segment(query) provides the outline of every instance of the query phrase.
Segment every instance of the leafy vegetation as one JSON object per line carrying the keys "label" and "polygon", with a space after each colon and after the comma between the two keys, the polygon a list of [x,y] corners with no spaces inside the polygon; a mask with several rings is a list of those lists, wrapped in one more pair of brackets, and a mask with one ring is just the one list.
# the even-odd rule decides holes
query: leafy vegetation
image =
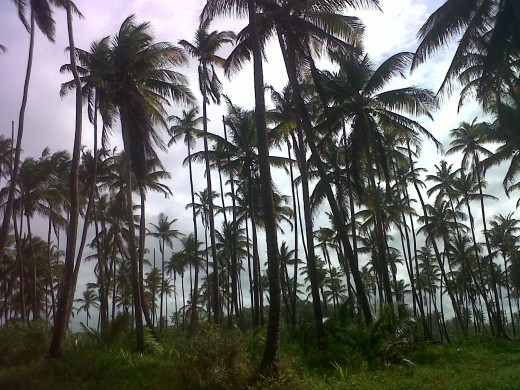
{"label": "leafy vegetation", "polygon": [[[13,1],[31,40],[16,141],[0,135],[0,169],[3,221],[0,233],[1,286],[0,386],[18,388],[312,388],[440,388],[450,379],[456,388],[508,388],[518,384],[518,326],[520,322],[520,221],[511,214],[490,215],[486,206],[498,198],[485,192],[488,169],[505,162],[510,164],[502,183],[507,197],[518,191],[520,94],[519,41],[520,21],[517,0],[447,1],[424,23],[417,53],[399,52],[375,64],[364,50],[362,20],[344,15],[355,9],[380,6],[379,0],[207,0],[192,44],[182,38],[178,45],[155,41],[150,24],[128,15],[115,35],[94,41],[89,50],[74,47],[72,21],[80,12],[70,0]],[[44,149],[40,157],[21,156],[36,25],[52,42],[55,33],[54,8],[67,11],[69,61],[61,70],[74,76],[60,88],[62,95],[75,91],[75,136],[73,152]],[[434,92],[419,86],[390,87],[394,78],[421,64],[456,34],[463,34],[440,92],[451,93],[456,79],[461,85],[460,106],[473,96],[486,119],[463,122],[451,132],[447,154],[428,172],[417,166],[424,141],[441,151],[443,146],[425,126],[440,104]],[[182,232],[173,227],[177,219],[160,212],[156,224],[148,219],[147,195],[151,190],[169,197],[176,191],[164,183],[171,178],[157,151],[168,152],[160,130],[172,136],[168,146],[182,138],[187,147],[193,232]],[[249,59],[253,61],[255,108],[243,108],[224,95],[218,68],[231,78]],[[263,67],[268,40],[277,39],[288,81],[282,91],[265,85]],[[187,77],[177,69],[188,65],[187,53],[198,62],[198,86],[202,96],[201,117]],[[215,16],[248,17],[243,31],[209,31]],[[83,261],[94,261],[86,291],[73,299]],[[93,129],[93,150],[82,149],[84,103]],[[226,105],[221,129],[209,121],[209,103]],[[81,333],[68,333],[71,314],[86,313]],[[123,151],[109,148],[111,129],[122,133]],[[205,180],[194,181],[194,163],[203,163]],[[180,116],[167,114],[171,106],[187,108]],[[153,258],[149,242],[159,246],[160,259]],[[227,59],[218,54],[224,46],[233,46]],[[459,167],[447,160],[449,154],[461,157]],[[35,233],[34,221],[45,222],[46,229]],[[280,177],[271,176],[271,168],[280,168]],[[65,253],[59,248],[65,235]]]}
{"label": "leafy vegetation", "polygon": [[[161,349],[149,348],[143,353],[132,352],[132,343],[123,343],[131,339],[131,331],[125,331],[120,343],[105,344],[87,333],[73,335],[66,341],[63,360],[44,359],[50,340],[50,330],[46,327],[33,325],[20,325],[0,333],[2,360],[0,368],[0,387],[8,389],[68,389],[72,388],[97,389],[124,388],[132,389],[153,388],[214,389],[342,389],[346,387],[354,389],[435,389],[448,387],[454,389],[516,389],[520,378],[520,344],[516,341],[499,341],[491,337],[476,335],[467,340],[456,341],[452,345],[430,342],[413,343],[406,351],[401,349],[403,360],[380,359],[375,370],[374,359],[370,365],[364,358],[355,362],[358,352],[367,346],[362,339],[358,345],[350,340],[344,349],[335,348],[327,353],[332,362],[311,363],[308,356],[317,352],[314,347],[306,352],[296,344],[288,342],[283,336],[279,376],[275,379],[258,374],[259,352],[263,347],[257,334],[236,330],[223,332],[214,326],[203,326],[197,335],[189,338],[183,332],[170,329],[161,335]],[[391,342],[392,338],[387,338],[386,343]]]}

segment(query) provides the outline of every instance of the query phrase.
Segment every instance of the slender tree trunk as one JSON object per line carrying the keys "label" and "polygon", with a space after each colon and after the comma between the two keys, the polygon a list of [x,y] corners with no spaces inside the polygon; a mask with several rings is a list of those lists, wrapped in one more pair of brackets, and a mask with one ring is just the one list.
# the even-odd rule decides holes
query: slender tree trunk
{"label": "slender tree trunk", "polygon": [[75,106],[75,131],[72,158],[71,162],[70,185],[70,200],[69,223],[67,229],[67,240],[64,277],[58,303],[58,308],[54,322],[54,330],[49,352],[50,356],[55,358],[61,356],[62,345],[67,331],[76,287],[76,279],[74,276],[80,269],[75,270],[76,248],[77,234],[79,219],[79,170],[81,157],[82,123],[82,101],[81,80],[76,66],[75,47],[72,23],[72,1],[66,0],[67,27],[69,42],[69,52],[71,64],[71,68],[74,79],[76,97]]}
{"label": "slender tree trunk", "polygon": [[[320,348],[325,348],[325,331],[323,323],[323,317],[317,272],[316,259],[314,248],[313,225],[312,212],[310,206],[310,193],[309,189],[307,160],[305,154],[305,144],[302,127],[302,108],[299,99],[301,99],[300,91],[296,73],[296,63],[294,57],[294,53],[287,47],[280,31],[278,37],[286,65],[286,69],[294,96],[297,100],[295,102],[295,107],[297,118],[297,130],[298,144],[297,157],[301,178],[303,198],[303,204],[305,224],[305,234],[307,242],[307,267],[311,288],[314,317],[318,341]],[[313,142],[307,139],[308,144]]]}
{"label": "slender tree trunk", "polygon": [[[146,324],[156,340],[158,340],[158,337],[155,331],[150,315],[145,298],[144,279],[144,258],[146,234],[146,204],[145,183],[141,181],[138,185],[140,196],[140,208],[141,210],[140,215],[138,256],[139,256],[138,262],[139,268],[139,286],[141,298],[141,304]],[[161,286],[161,292],[162,288],[163,284]],[[161,299],[162,301],[162,294]]]}
{"label": "slender tree trunk", "polygon": [[[372,316],[359,270],[357,261],[354,257],[351,245],[348,239],[348,234],[341,216],[340,209],[335,198],[323,164],[319,157],[319,152],[317,147],[313,141],[312,130],[312,124],[308,116],[305,105],[301,96],[300,90],[296,74],[296,65],[294,51],[284,45],[283,39],[279,35],[279,40],[286,63],[286,70],[297,101],[296,103],[297,115],[301,121],[301,126],[305,132],[307,138],[307,142],[314,156],[319,175],[325,186],[326,196],[341,238],[348,258],[351,263],[351,269],[356,287],[359,303],[362,309],[366,324],[372,323]],[[321,338],[324,338],[324,333],[323,326],[320,327]],[[290,45],[290,39],[286,41]],[[304,203],[304,213],[305,211],[305,201]],[[307,247],[311,248],[312,244]],[[319,293],[317,297],[319,300]]]}
{"label": "slender tree trunk", "polygon": [[51,306],[52,316],[54,320],[56,309],[56,303],[53,283],[54,277],[52,269],[51,248],[52,221],[50,216],[48,221],[47,244],[47,272],[49,281],[48,285],[49,285],[50,294],[51,298]]}
{"label": "slender tree trunk", "polygon": [[122,129],[124,146],[125,188],[125,202],[126,218],[129,232],[128,243],[131,266],[131,281],[134,304],[135,330],[137,346],[138,350],[144,350],[144,337],[142,301],[139,279],[139,258],[135,241],[136,235],[133,217],[132,184],[132,163],[130,157],[130,139],[129,131],[128,114],[125,107],[120,107],[121,125]]}
{"label": "slender tree trunk", "polygon": [[[164,239],[162,239],[162,242],[160,246],[161,258],[161,285],[164,286],[165,265],[164,256]],[[159,320],[159,325],[161,331],[163,328],[163,303],[164,289],[161,289],[160,294],[160,299]]]}
{"label": "slender tree trunk", "polygon": [[263,209],[265,220],[265,227],[267,248],[270,306],[265,346],[261,365],[265,372],[277,373],[280,336],[281,296],[280,265],[278,249],[276,218],[274,210],[273,191],[269,160],[269,150],[266,127],[263,72],[262,55],[255,18],[255,0],[248,0],[249,22],[253,33],[252,42],[254,69],[255,109],[255,122],[257,134],[258,152]]}
{"label": "slender tree trunk", "polygon": [[198,315],[197,304],[199,292],[198,286],[199,282],[199,264],[198,239],[197,220],[195,206],[195,194],[194,190],[192,169],[191,160],[191,146],[188,138],[188,158],[189,172],[190,186],[192,205],[192,215],[194,234],[195,247],[194,252],[194,273],[193,290],[191,298],[191,304],[192,302],[190,321],[189,334],[192,335],[196,332],[198,320]]}
{"label": "slender tree trunk", "polygon": [[5,248],[7,241],[11,219],[13,214],[13,209],[15,197],[15,191],[18,180],[20,162],[20,158],[22,147],[22,142],[24,127],[25,114],[28,98],[29,86],[32,68],[34,47],[35,27],[35,15],[31,10],[30,23],[30,31],[29,50],[21,106],[19,114],[18,125],[17,138],[14,157],[13,168],[11,172],[11,183],[9,187],[8,197],[5,205],[3,221],[0,232],[0,263],[4,263]]}
{"label": "slender tree trunk", "polygon": [[292,159],[291,152],[291,147],[289,137],[286,137],[286,140],[288,152],[289,167],[291,184],[291,188],[293,204],[294,224],[294,255],[293,278],[293,296],[291,300],[292,310],[292,325],[295,326],[297,325],[297,320],[296,305],[297,301],[298,281],[298,256],[299,250],[298,233],[299,235],[298,226],[298,216],[300,212],[298,206],[297,208],[296,193],[297,189],[294,182],[294,176]]}
{"label": "slender tree trunk", "polygon": [[[214,208],[212,194],[212,187],[210,165],[208,153],[209,150],[207,137],[204,137],[203,141],[204,145],[207,189],[209,196],[208,200],[209,214],[209,230],[211,245],[211,251],[213,263],[213,275],[212,292],[213,298],[212,302],[214,317],[214,324],[221,324],[220,311],[221,303],[219,297],[219,277],[218,260],[216,248],[214,214]],[[203,129],[205,136],[208,132],[207,105],[207,97],[205,93],[203,95]],[[203,72],[207,73],[205,64],[203,64]],[[204,85],[202,90],[206,91],[206,86]]]}
{"label": "slender tree trunk", "polygon": [[[17,229],[17,225],[16,214],[13,213],[12,216],[15,238],[16,247],[17,251],[16,255],[20,272],[19,279],[20,287],[21,305],[21,309],[20,307],[23,322],[26,323],[28,316],[26,312],[26,304],[25,281],[24,268],[22,251],[21,244],[21,239],[22,227],[21,225],[19,230]],[[23,220],[21,217],[20,222],[22,224]],[[22,214],[23,212],[21,209],[20,211]]]}
{"label": "slender tree trunk", "polygon": [[[429,236],[438,262],[442,277],[445,281],[447,285],[447,290],[451,300],[456,319],[463,330],[464,336],[467,339],[467,333],[464,328],[460,311],[460,308],[457,302],[457,300],[452,291],[448,286],[448,281],[447,277],[438,247],[436,242],[430,225],[427,211],[426,206],[415,177],[415,172],[411,149],[408,142],[407,149],[408,147],[408,153],[410,168],[413,173],[413,184],[416,191],[417,192],[425,220],[425,226]],[[441,297],[441,303],[442,301],[442,295]]]}

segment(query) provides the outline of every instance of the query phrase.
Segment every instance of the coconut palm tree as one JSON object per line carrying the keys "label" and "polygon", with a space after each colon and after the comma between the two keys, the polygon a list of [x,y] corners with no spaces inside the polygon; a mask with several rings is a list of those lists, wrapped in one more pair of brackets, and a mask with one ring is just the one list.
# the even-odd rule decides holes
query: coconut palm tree
{"label": "coconut palm tree", "polygon": [[167,125],[164,106],[171,100],[186,104],[193,102],[193,97],[187,86],[186,77],[169,68],[186,64],[187,60],[181,50],[171,44],[163,42],[154,42],[149,23],[136,24],[134,15],[130,15],[122,24],[118,33],[112,41],[105,81],[106,97],[115,106],[120,120],[124,149],[125,199],[126,215],[129,232],[128,242],[132,273],[132,288],[135,307],[136,336],[138,348],[144,348],[144,338],[142,318],[141,290],[139,276],[139,259],[135,237],[135,228],[133,223],[132,196],[132,174],[138,183],[143,183],[147,170],[147,163],[158,160],[154,147],[164,148],[157,127],[168,129]]}
{"label": "coconut palm tree", "polygon": [[[225,60],[216,54],[221,47],[234,41],[235,37],[234,33],[230,31],[214,31],[210,33],[208,31],[211,19],[203,19],[195,33],[194,44],[182,39],[179,43],[191,56],[198,60],[199,88],[203,98],[202,111],[203,132],[207,135],[208,129],[207,105],[212,101],[219,105],[222,85],[216,72],[215,66],[222,66]],[[209,222],[211,246],[211,250],[213,261],[213,284],[215,298],[213,302],[214,316],[215,323],[220,323],[219,313],[220,309],[218,286],[218,262],[215,245],[214,231],[215,231],[213,203],[210,197],[209,209]],[[212,192],[212,187],[209,158],[206,158],[205,162],[206,168],[207,191]],[[204,137],[204,151],[208,154],[208,140]]]}
{"label": "coconut palm tree", "polygon": [[[164,283],[165,269],[165,250],[167,245],[171,250],[173,247],[173,238],[179,238],[182,234],[176,229],[171,229],[172,226],[177,220],[168,221],[168,216],[160,212],[158,219],[158,224],[149,223],[156,230],[152,231],[149,231],[149,235],[158,239],[159,241],[159,248],[161,255],[161,285],[165,284]],[[160,306],[159,317],[161,320],[163,317],[163,292],[161,292],[160,301]],[[160,324],[160,328],[162,331],[162,319]]]}
{"label": "coconut palm tree", "polygon": [[[520,6],[516,0],[490,0],[470,1],[448,0],[431,15],[421,28],[418,34],[420,42],[415,54],[412,65],[413,69],[452,40],[450,39],[460,36],[454,56],[441,86],[439,90],[450,92],[454,80],[458,79],[462,70],[475,65],[479,65],[477,95],[481,102],[489,91],[500,91],[502,81],[498,74],[505,63],[509,63],[512,56],[517,56],[520,49],[520,39],[517,33],[520,27]],[[475,54],[475,46],[479,52]]]}
{"label": "coconut palm tree", "polygon": [[86,326],[89,327],[89,320],[91,317],[90,313],[90,309],[93,307],[99,309],[99,298],[95,292],[95,291],[91,289],[87,289],[82,293],[82,298],[78,298],[73,301],[82,305],[77,308],[76,314],[81,311],[85,311],[87,316]]}
{"label": "coconut palm tree", "polygon": [[500,253],[504,261],[504,269],[508,299],[509,312],[512,324],[513,336],[516,337],[515,321],[511,302],[512,294],[511,287],[510,268],[510,264],[509,264],[518,251],[518,236],[517,234],[520,229],[519,225],[520,221],[512,217],[512,213],[505,216],[501,214],[496,216],[494,220],[490,223],[491,227],[488,232],[489,236],[489,241],[492,248],[496,248]]}
{"label": "coconut palm tree", "polygon": [[[196,144],[195,134],[200,130],[196,127],[203,121],[203,117],[198,116],[198,108],[194,107],[187,111],[183,109],[182,113],[182,117],[176,116],[171,116],[167,119],[174,124],[169,131],[171,137],[168,146],[182,138],[187,147],[187,160],[189,169],[191,198],[193,206],[195,203],[195,195],[193,181],[191,150]],[[199,274],[199,268],[196,266],[194,277],[194,288],[191,300],[192,304],[190,324],[190,331],[194,332],[198,318],[197,313]],[[198,247],[198,238],[197,219],[195,207],[192,207],[192,212],[195,246]]]}
{"label": "coconut palm tree", "polygon": [[36,0],[29,2],[22,0],[15,0],[14,3],[17,8],[19,17],[29,34],[29,48],[26,72],[21,105],[18,120],[18,124],[11,176],[11,183],[4,211],[2,224],[0,232],[0,261],[3,261],[6,242],[12,217],[15,195],[15,191],[19,171],[25,115],[28,98],[30,80],[32,68],[36,25],[49,41],[54,42],[55,36],[55,22],[53,18],[53,11],[51,5],[56,2],[52,0]]}

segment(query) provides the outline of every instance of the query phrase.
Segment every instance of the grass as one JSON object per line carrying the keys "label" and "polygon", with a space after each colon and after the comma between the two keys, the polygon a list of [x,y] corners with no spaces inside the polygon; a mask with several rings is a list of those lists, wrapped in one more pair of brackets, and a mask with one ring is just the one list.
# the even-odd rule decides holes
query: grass
{"label": "grass", "polygon": [[[32,341],[27,345],[28,351],[24,349],[23,337],[15,337],[9,346],[5,338],[6,334],[0,332],[1,348],[0,389],[221,389],[322,390],[352,389],[520,389],[520,343],[516,341],[504,341],[478,336],[449,345],[421,342],[415,345],[404,364],[368,369],[366,362],[355,366],[328,362],[320,366],[309,366],[308,361],[296,346],[284,343],[282,347],[279,376],[274,379],[259,376],[257,370],[262,347],[258,333],[241,333],[237,331],[221,332],[208,327],[197,337],[188,340],[182,333],[172,331],[162,335],[162,347],[152,348],[145,354],[132,353],[129,346],[120,341],[113,345],[101,344],[93,338],[81,335],[69,339],[63,359],[58,361],[50,361],[44,358],[43,348],[35,348],[33,340],[47,340],[47,337],[34,337],[38,332],[34,330],[28,332]],[[42,328],[41,333],[48,331]]]}

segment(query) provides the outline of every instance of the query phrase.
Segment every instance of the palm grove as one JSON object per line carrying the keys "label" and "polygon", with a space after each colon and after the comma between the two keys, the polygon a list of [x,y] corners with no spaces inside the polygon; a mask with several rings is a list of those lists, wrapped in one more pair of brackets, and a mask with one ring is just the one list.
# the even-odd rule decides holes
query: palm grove
{"label": "palm grove", "polygon": [[[242,329],[268,325],[262,367],[276,366],[281,323],[293,328],[308,320],[313,321],[318,348],[327,349],[326,320],[347,309],[368,327],[385,314],[397,321],[412,314],[420,337],[448,340],[456,333],[490,332],[498,337],[516,337],[520,293],[519,221],[510,214],[489,215],[485,209],[493,197],[486,193],[486,171],[497,164],[507,166],[503,184],[507,196],[515,195],[518,166],[520,108],[519,55],[520,5],[513,0],[446,1],[421,27],[417,53],[400,52],[376,65],[363,50],[363,23],[348,11],[379,7],[379,1],[207,0],[193,38],[180,40],[177,45],[155,41],[149,24],[129,15],[115,34],[94,41],[88,50],[74,47],[73,18],[83,16],[70,0],[13,0],[30,39],[26,79],[16,136],[0,138],[3,220],[0,237],[2,321],[46,319],[55,323],[49,356],[59,357],[72,314],[84,310],[90,323],[103,329],[119,315],[132,315],[138,350],[145,349],[147,331],[160,339],[162,329],[174,326],[196,336],[201,321]],[[40,157],[21,157],[24,122],[37,29],[53,42],[57,11],[66,13],[70,61],[60,69],[74,77],[60,88],[62,94],[74,93],[77,101],[73,152],[44,150]],[[426,173],[417,163],[422,147],[444,149],[418,118],[431,118],[438,105],[438,96],[447,95],[461,85],[460,104],[476,98],[489,121],[464,122],[451,131],[446,153],[462,156],[460,167],[442,160]],[[180,232],[175,227],[175,215],[165,210],[155,221],[146,220],[147,193],[158,192],[168,197],[176,191],[163,183],[170,175],[156,152],[182,143],[190,180],[193,232]],[[461,38],[439,93],[413,86],[390,90],[388,82],[421,64],[456,36]],[[240,107],[225,95],[221,77],[233,77],[249,61],[253,62],[255,108]],[[266,43],[273,41],[280,46],[288,81],[281,91],[263,83]],[[241,32],[211,31],[211,20],[218,16],[242,17],[248,22]],[[94,275],[80,298],[74,299],[80,267],[83,261],[95,262]],[[181,69],[191,60],[197,62],[198,85],[203,102],[197,102]],[[220,132],[209,132],[209,104],[225,104],[226,110]],[[271,179],[271,167],[284,172],[291,192],[283,195]],[[46,220],[46,237],[35,236],[30,226],[35,218]],[[193,164],[204,164],[205,174],[203,189],[192,173]],[[114,131],[122,135],[123,151],[109,147]],[[93,150],[80,147],[86,133],[95,140]],[[145,248],[152,241],[160,246],[157,257]],[[93,129],[82,129],[82,116],[87,115]],[[181,107],[179,115],[168,115],[169,106]],[[320,70],[318,59],[332,65]],[[222,48],[231,54],[221,58]]]}

